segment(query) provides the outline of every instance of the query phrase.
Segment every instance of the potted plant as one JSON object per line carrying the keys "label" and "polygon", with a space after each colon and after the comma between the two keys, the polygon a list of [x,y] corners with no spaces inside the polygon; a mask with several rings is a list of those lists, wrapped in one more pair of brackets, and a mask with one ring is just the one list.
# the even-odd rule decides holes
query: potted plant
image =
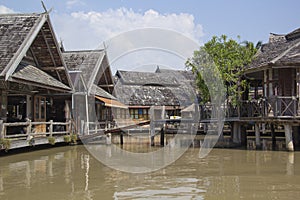
{"label": "potted plant", "polygon": [[69,135],[65,135],[64,138],[64,142],[69,143],[71,142],[71,136]]}
{"label": "potted plant", "polygon": [[77,140],[78,138],[76,134],[71,134],[71,140],[72,144],[77,144]]}
{"label": "potted plant", "polygon": [[11,140],[6,138],[1,138],[0,141],[0,143],[3,149],[5,149],[5,151],[8,151],[10,148],[11,144]]}
{"label": "potted plant", "polygon": [[48,137],[48,141],[51,145],[55,145],[55,137],[51,136]]}

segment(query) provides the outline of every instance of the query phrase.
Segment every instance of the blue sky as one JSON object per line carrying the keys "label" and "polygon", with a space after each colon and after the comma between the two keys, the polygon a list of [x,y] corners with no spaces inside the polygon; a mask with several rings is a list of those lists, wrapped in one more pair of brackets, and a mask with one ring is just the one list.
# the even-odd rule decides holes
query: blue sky
{"label": "blue sky", "polygon": [[[103,42],[123,32],[140,28],[154,27],[163,28],[181,33],[199,43],[200,45],[206,42],[214,35],[219,36],[223,34],[235,39],[240,35],[242,41],[246,40],[254,42],[260,41],[267,42],[269,33],[273,33],[284,34],[300,27],[300,0],[255,0],[251,1],[233,0],[210,0],[208,1],[200,0],[106,0],[44,0],[47,9],[54,8],[50,14],[51,19],[57,38],[63,41],[66,50],[91,49],[98,48]],[[40,0],[0,0],[0,13],[16,12],[21,13],[44,12]]]}
{"label": "blue sky", "polygon": [[[151,9],[162,15],[178,15],[182,13],[190,14],[194,19],[193,24],[202,26],[203,35],[197,38],[200,42],[206,42],[214,35],[218,35],[225,34],[235,39],[238,34],[244,40],[256,42],[260,40],[267,42],[269,32],[280,33],[286,33],[300,27],[300,1],[296,0],[287,0],[283,1],[273,0],[255,0],[251,1],[233,0],[212,0],[208,1],[194,0],[188,0],[186,1],[178,0],[91,0],[44,0],[48,9],[53,8],[52,19],[54,27],[58,27],[56,33],[60,37],[62,29],[56,25],[57,16],[70,15],[75,12],[104,12],[110,9],[115,10],[122,8],[131,9],[134,13],[138,13],[142,14]],[[40,0],[1,0],[0,4],[16,12],[43,12]]]}

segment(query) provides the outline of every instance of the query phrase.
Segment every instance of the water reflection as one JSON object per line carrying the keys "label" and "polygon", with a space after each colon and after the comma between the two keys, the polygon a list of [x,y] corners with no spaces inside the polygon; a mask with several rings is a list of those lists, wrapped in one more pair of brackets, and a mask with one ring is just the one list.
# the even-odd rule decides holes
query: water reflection
{"label": "water reflection", "polygon": [[[199,148],[189,149],[182,157],[166,168],[152,173],[144,174],[130,174],[110,169],[99,162],[81,146],[55,148],[14,155],[0,158],[0,199],[41,199],[45,200],[62,199],[85,199],[89,200],[106,199],[229,199],[243,198],[248,199],[297,199],[300,194],[300,168],[298,162],[300,158],[299,152],[247,151],[243,150],[215,149],[204,159],[198,159]],[[108,158],[112,157],[111,146],[104,150]]]}

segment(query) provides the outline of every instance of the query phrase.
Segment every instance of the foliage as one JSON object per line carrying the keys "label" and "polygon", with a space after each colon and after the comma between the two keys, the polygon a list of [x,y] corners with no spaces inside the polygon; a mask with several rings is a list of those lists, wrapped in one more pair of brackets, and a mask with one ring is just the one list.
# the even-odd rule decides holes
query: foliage
{"label": "foliage", "polygon": [[[246,81],[243,77],[245,66],[249,64],[252,60],[257,51],[257,49],[261,43],[259,42],[256,49],[253,43],[248,41],[240,42],[232,39],[228,39],[224,34],[220,37],[215,36],[203,46],[199,50],[195,51],[193,57],[187,60],[186,64],[187,68],[190,68],[197,77],[197,83],[203,103],[210,101],[212,95],[210,89],[214,87],[212,84],[211,87],[207,86],[207,81],[205,77],[208,75],[212,77],[210,81],[214,82],[213,81],[213,77],[220,77],[223,83],[226,88],[226,93],[227,97],[230,102],[235,103],[241,96],[243,92],[248,86]],[[209,70],[209,72],[204,73],[206,68],[213,65],[216,67],[216,70]],[[214,75],[210,74],[213,73]]]}
{"label": "foliage", "polygon": [[71,142],[71,136],[69,135],[65,135],[64,138],[64,142],[69,143]]}
{"label": "foliage", "polygon": [[56,141],[55,137],[50,136],[48,137],[48,141],[51,145],[55,145],[55,141],[56,143],[55,139]]}
{"label": "foliage", "polygon": [[7,151],[10,149],[11,144],[11,140],[6,138],[1,138],[0,141],[0,145],[1,143],[3,150],[4,148],[6,152]]}
{"label": "foliage", "polygon": [[70,143],[75,144],[77,143],[77,135],[76,134],[72,134],[70,135],[66,135],[64,136],[64,140],[66,143]]}
{"label": "foliage", "polygon": [[74,145],[75,143],[76,145],[77,141],[78,138],[76,134],[71,134],[71,140]]}

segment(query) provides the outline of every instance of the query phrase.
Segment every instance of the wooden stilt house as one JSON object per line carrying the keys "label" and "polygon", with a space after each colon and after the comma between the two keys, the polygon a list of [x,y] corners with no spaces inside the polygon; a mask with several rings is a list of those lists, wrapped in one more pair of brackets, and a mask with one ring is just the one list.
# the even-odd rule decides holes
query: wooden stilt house
{"label": "wooden stilt house", "polygon": [[124,104],[128,105],[131,119],[136,120],[148,120],[150,113],[149,109],[153,106],[157,112],[154,113],[156,119],[171,118],[175,116],[180,117],[180,110],[194,103],[196,96],[195,88],[192,85],[194,78],[184,76],[189,73],[185,71],[169,70],[159,69],[158,66],[156,72],[147,72],[125,71],[120,70],[116,72],[116,77],[115,96]]}
{"label": "wooden stilt house", "polygon": [[[49,17],[48,13],[42,13],[40,14],[6,14],[0,15],[0,92],[1,96],[0,101],[1,137],[3,138],[11,134],[31,133],[31,129],[26,129],[12,125],[12,123],[17,123],[31,121],[37,123],[31,128],[38,132],[49,132],[49,124],[42,124],[50,121],[63,122],[68,121],[70,117],[69,108],[71,102],[72,84],[63,60]],[[67,127],[53,126],[51,125],[51,131],[60,128],[65,131]]]}
{"label": "wooden stilt house", "polygon": [[[284,130],[286,141],[286,148],[289,150],[294,150],[294,144],[299,145],[299,137],[300,115],[299,109],[300,85],[300,28],[290,33],[281,35],[271,33],[268,43],[262,45],[257,54],[253,62],[246,68],[245,77],[250,83],[250,91],[245,95],[243,100],[240,105],[238,115],[240,123],[250,122],[255,124],[256,145],[261,146],[260,136],[266,132],[260,127],[267,127],[271,130],[273,139],[275,138],[274,127],[280,127]],[[234,116],[228,116],[229,118]]]}
{"label": "wooden stilt house", "polygon": [[115,97],[112,95],[114,84],[108,60],[104,50],[88,50],[84,51],[63,51],[63,57],[68,66],[70,75],[75,86],[74,101],[73,106],[74,112],[74,116],[81,134],[89,134],[92,126],[99,125],[100,128],[110,127],[116,118],[124,118],[126,112],[127,106],[117,101]]}

